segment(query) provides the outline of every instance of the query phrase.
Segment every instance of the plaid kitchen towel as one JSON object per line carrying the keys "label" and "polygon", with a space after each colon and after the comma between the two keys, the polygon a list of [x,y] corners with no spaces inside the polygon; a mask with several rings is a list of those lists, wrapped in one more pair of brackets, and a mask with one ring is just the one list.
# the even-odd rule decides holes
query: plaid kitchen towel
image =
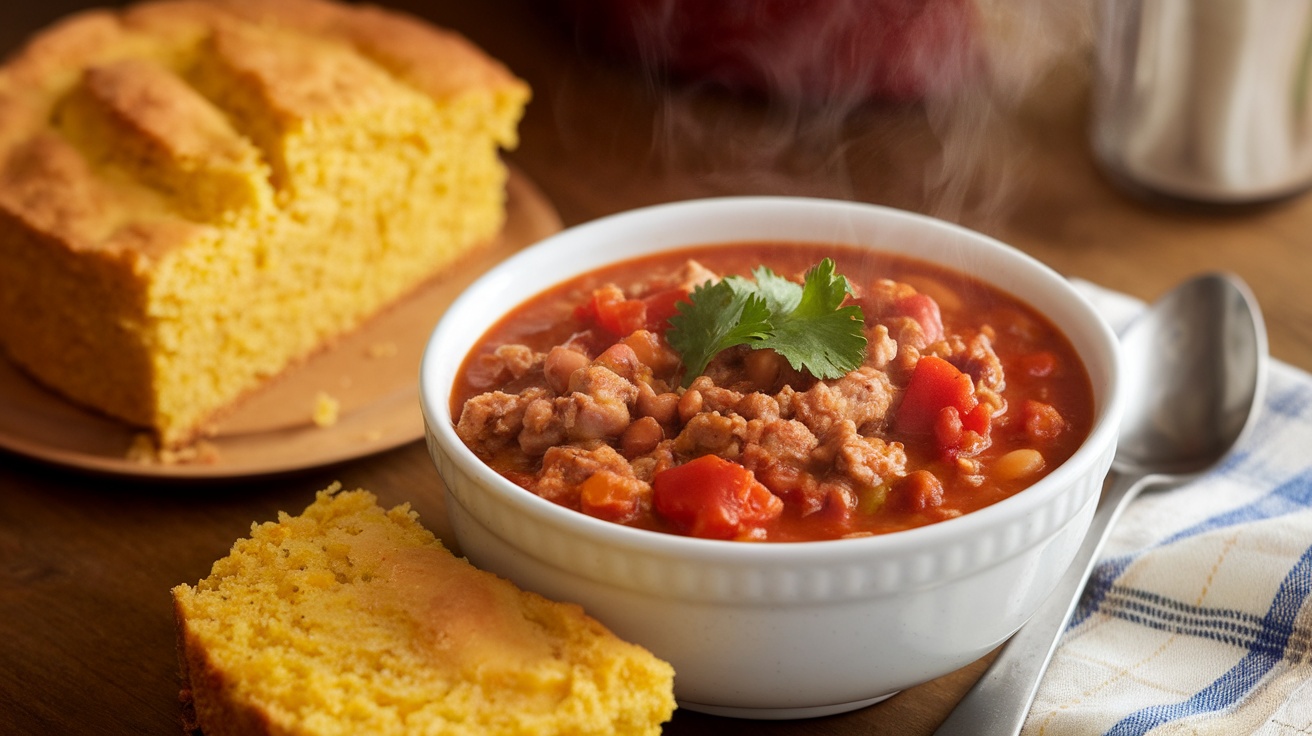
{"label": "plaid kitchen towel", "polygon": [[[1272,360],[1264,405],[1255,429],[1219,468],[1182,489],[1144,492],[1118,521],[1041,687],[1022,733],[1026,736],[1082,734],[1281,734],[1312,734],[1312,496],[1312,375]],[[1143,305],[1122,295],[1081,282],[1080,289],[1118,326],[1128,321]]]}

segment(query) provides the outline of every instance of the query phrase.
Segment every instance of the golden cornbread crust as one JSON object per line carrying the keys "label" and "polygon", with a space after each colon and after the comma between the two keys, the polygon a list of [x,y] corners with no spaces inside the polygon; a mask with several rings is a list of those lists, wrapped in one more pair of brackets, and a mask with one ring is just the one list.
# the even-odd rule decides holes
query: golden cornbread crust
{"label": "golden cornbread crust", "polygon": [[505,171],[498,150],[513,147],[529,89],[503,66],[461,37],[395,11],[316,0],[178,0],[81,13],[45,30],[0,67],[0,347],[33,377],[77,402],[154,431],[164,447],[189,442],[233,402],[442,271],[459,255],[492,238],[504,223]]}
{"label": "golden cornbread crust", "polygon": [[672,667],[640,647],[621,641],[575,605],[554,602],[525,591],[450,554],[405,505],[384,511],[368,491],[339,492],[336,486],[322,492],[302,515],[256,525],[196,586],[181,585],[173,589],[183,681],[184,728],[215,736],[230,734],[534,734],[658,734],[675,709]]}

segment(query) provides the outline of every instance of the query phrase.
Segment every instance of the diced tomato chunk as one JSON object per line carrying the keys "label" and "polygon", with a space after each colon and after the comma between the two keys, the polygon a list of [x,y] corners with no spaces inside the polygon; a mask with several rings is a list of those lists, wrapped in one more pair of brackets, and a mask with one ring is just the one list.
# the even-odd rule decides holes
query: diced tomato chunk
{"label": "diced tomato chunk", "polygon": [[641,509],[640,484],[631,478],[625,478],[611,471],[603,470],[588,477],[580,487],[580,508],[583,512],[595,517],[614,522],[623,523],[635,517]]}
{"label": "diced tomato chunk", "polygon": [[963,429],[985,436],[990,434],[992,422],[992,415],[988,406],[984,404],[978,404],[962,418],[962,423]]}
{"label": "diced tomato chunk", "polygon": [[574,318],[580,321],[595,324],[597,319],[598,311],[597,305],[599,301],[610,299],[623,298],[622,293],[618,288],[610,285],[595,290],[590,297],[575,308],[573,314]]}
{"label": "diced tomato chunk", "polygon": [[991,444],[990,434],[992,422],[990,406],[978,403],[971,378],[944,359],[933,356],[924,356],[917,363],[895,416],[896,430],[912,434],[932,434],[938,452],[946,458],[975,454]]}
{"label": "diced tomato chunk", "polygon": [[626,335],[634,331],[645,328],[647,324],[647,307],[643,300],[625,298],[623,292],[611,284],[594,290],[591,298],[575,311],[575,317],[586,322],[591,322],[614,335]]}
{"label": "diced tomato chunk", "polygon": [[645,327],[647,322],[646,308],[644,303],[639,300],[623,300],[614,302],[607,302],[599,304],[597,321],[600,326],[612,333],[618,335],[625,335]]}
{"label": "diced tomato chunk", "polygon": [[928,295],[921,293],[915,293],[898,299],[893,306],[893,311],[898,314],[910,317],[920,324],[927,345],[941,340],[945,334],[940,309],[936,301]]}
{"label": "diced tomato chunk", "polygon": [[925,434],[933,432],[940,413],[946,407],[953,407],[961,417],[969,414],[978,404],[971,378],[944,359],[933,356],[922,356],[914,368],[895,417],[895,424],[898,431],[914,434]]}
{"label": "diced tomato chunk", "polygon": [[663,334],[669,326],[667,320],[677,313],[677,303],[688,300],[688,290],[681,288],[674,288],[657,292],[643,298],[646,309],[646,329],[652,332]]}
{"label": "diced tomato chunk", "polygon": [[656,474],[653,481],[653,503],[655,510],[682,533],[703,538],[728,539],[749,537],[780,516],[783,510],[783,501],[755,479],[753,473],[742,466],[714,455],[704,455],[682,465],[671,467]]}
{"label": "diced tomato chunk", "polygon": [[614,298],[610,291],[619,291],[618,287],[609,286],[605,286],[600,289],[594,289],[592,295],[586,301],[575,308],[575,319],[596,323],[597,319],[597,302],[603,299]]}
{"label": "diced tomato chunk", "polygon": [[936,416],[932,429],[936,445],[941,448],[956,446],[960,441],[963,430],[961,415],[955,407],[947,406],[941,408]]}
{"label": "diced tomato chunk", "polygon": [[940,410],[933,427],[934,440],[939,453],[946,458],[954,458],[964,455],[974,455],[991,445],[991,432],[992,417],[987,406],[983,404],[977,404],[974,409],[963,416],[955,406],[946,406]]}

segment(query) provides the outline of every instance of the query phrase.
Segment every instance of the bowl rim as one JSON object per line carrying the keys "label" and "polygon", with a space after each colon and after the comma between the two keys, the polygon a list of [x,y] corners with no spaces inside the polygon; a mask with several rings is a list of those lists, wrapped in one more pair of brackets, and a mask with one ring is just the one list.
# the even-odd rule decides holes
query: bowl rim
{"label": "bowl rim", "polygon": [[[467,288],[446,310],[430,337],[420,365],[420,403],[430,442],[485,491],[557,530],[590,538],[596,543],[656,557],[692,559],[731,565],[781,564],[790,567],[930,552],[968,536],[1039,513],[1114,446],[1125,399],[1118,340],[1112,329],[1083,294],[1050,267],[1026,253],[982,233],[931,216],[864,202],[795,196],[726,196],[677,201],[624,211],[571,226],[528,247],[493,267]],[[447,347],[463,318],[473,311],[486,312],[487,295],[521,279],[520,273],[534,273],[534,263],[559,259],[556,248],[586,259],[584,264],[571,266],[569,274],[544,284],[495,314],[478,336],[513,307],[575,275],[675,246],[671,245],[640,246],[619,253],[600,250],[590,257],[589,242],[615,231],[636,231],[678,218],[720,218],[761,207],[780,213],[800,211],[844,217],[861,217],[880,224],[925,229],[987,250],[1046,281],[1074,311],[1085,339],[1101,357],[1102,385],[1068,325],[1057,324],[1080,353],[1093,386],[1095,410],[1090,434],[1071,457],[1038,482],[1009,497],[962,516],[911,529],[858,538],[768,543],[705,539],[639,529],[592,517],[539,497],[496,473],[472,452],[455,433],[450,405],[450,385],[440,385],[441,363],[453,360]],[[762,239],[754,236],[673,239],[688,247],[712,246]],[[884,250],[888,248],[820,235],[810,241]],[[991,275],[971,274],[1037,309],[1030,300],[998,284]],[[454,371],[462,364],[471,346],[461,346]],[[790,236],[779,240],[806,242]]]}

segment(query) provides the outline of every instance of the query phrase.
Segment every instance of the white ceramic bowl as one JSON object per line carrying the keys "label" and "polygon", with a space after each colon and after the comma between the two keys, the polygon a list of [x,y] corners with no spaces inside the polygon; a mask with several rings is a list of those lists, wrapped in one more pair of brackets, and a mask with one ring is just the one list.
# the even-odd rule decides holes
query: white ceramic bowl
{"label": "white ceramic bowl", "polygon": [[[451,306],[432,336],[421,368],[421,396],[430,453],[445,484],[448,513],[461,550],[473,563],[553,599],[576,602],[622,637],[641,644],[674,665],[680,707],[718,714],[758,718],[809,717],[854,709],[960,668],[989,652],[1027,621],[1070,564],[1088,526],[1114,447],[1123,402],[1115,336],[1084,299],[1058,274],[1025,254],[977,233],[931,218],[864,204],[816,199],[748,197],[691,201],[636,210],[570,228],[507,260],[475,283]],[[643,531],[603,521],[551,503],[507,481],[483,464],[456,436],[449,405],[450,391],[462,360],[482,334],[511,307],[554,283],[612,262],[673,247],[747,240],[781,240],[852,244],[907,254],[971,273],[1025,300],[1050,318],[1070,338],[1092,378],[1097,415],[1089,438],[1068,461],[1023,492],[984,509],[926,527],[873,537],[818,542],[759,544],[700,539]]]}

